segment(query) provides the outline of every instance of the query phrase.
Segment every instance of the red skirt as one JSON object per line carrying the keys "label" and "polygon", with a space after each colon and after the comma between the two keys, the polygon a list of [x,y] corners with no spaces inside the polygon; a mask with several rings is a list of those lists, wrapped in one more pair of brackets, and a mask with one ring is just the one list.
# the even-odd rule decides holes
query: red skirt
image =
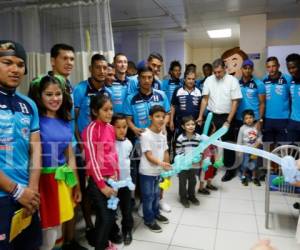
{"label": "red skirt", "polygon": [[72,197],[72,189],[66,185],[65,181],[59,181],[55,179],[55,173],[51,174],[41,174],[39,183],[40,195],[41,202],[40,205],[40,209],[41,225],[43,229],[60,225],[60,224],[73,218],[74,214],[74,203]]}

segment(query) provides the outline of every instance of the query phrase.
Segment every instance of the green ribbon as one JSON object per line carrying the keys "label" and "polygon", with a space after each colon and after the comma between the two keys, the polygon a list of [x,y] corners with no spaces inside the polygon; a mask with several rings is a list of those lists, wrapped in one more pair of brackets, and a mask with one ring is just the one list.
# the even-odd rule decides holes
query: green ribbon
{"label": "green ribbon", "polygon": [[66,165],[55,167],[43,167],[41,173],[44,174],[51,174],[55,173],[55,179],[58,180],[63,181],[71,188],[73,188],[76,184],[77,186],[77,179],[75,174],[73,170],[69,166],[65,164]]}

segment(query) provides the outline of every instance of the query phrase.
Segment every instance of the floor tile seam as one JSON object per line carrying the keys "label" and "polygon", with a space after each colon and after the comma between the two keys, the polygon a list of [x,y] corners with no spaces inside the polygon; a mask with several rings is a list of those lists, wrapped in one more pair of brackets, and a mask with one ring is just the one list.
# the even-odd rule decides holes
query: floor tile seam
{"label": "floor tile seam", "polygon": [[217,241],[218,229],[219,222],[220,218],[220,215],[221,211],[220,213],[221,205],[222,195],[222,191],[220,192],[219,205],[217,218],[216,225],[216,231],[213,245],[213,249],[215,250],[216,248]]}
{"label": "floor tile seam", "polygon": [[175,229],[172,236],[170,240],[168,250],[172,244],[174,238],[177,231],[178,227],[180,224],[184,211],[184,209],[182,209],[179,220],[177,221]]}
{"label": "floor tile seam", "polygon": [[258,239],[259,237],[259,227],[257,215],[256,210],[254,198],[254,194],[252,188],[251,190],[252,204],[254,212],[255,220],[256,228],[257,232],[256,232],[257,234]]}

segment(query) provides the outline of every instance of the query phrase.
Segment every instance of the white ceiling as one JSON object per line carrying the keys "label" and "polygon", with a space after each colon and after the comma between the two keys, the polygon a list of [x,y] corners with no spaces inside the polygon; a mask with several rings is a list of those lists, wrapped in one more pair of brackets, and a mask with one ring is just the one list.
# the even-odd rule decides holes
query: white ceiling
{"label": "white ceiling", "polygon": [[[216,47],[220,46],[224,47],[238,45],[239,41],[240,31],[239,21],[241,16],[266,13],[268,19],[300,17],[300,0],[110,0],[111,4],[111,14],[113,27],[114,31],[146,31],[159,33],[163,30],[165,33],[169,33],[173,37],[183,37],[175,34],[184,34],[186,42],[194,48],[199,47]],[[0,0],[0,9],[7,7],[20,6],[31,4],[57,3],[74,2],[70,0]],[[233,34],[232,38],[222,39],[210,39],[205,30],[227,28],[232,28]],[[92,0],[81,0],[86,2]]]}
{"label": "white ceiling", "polygon": [[[267,13],[267,19],[300,17],[300,0],[121,0],[111,0],[111,13],[114,31],[138,30],[145,31],[155,31],[166,30],[170,32],[184,32],[185,39],[190,46],[194,47],[203,47],[234,46],[239,44],[240,27],[239,22],[241,16]],[[231,38],[223,39],[210,39],[205,30],[227,28],[232,28],[233,34]]]}

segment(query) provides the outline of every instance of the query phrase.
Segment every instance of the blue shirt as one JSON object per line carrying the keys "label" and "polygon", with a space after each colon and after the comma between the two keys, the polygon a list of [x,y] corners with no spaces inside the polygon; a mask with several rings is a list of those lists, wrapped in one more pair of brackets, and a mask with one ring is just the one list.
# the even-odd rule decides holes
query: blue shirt
{"label": "blue shirt", "polygon": [[[72,131],[73,131],[72,142],[72,146],[73,148],[76,147],[77,143],[77,140],[75,134],[75,110],[74,105],[73,103],[71,110],[71,122],[70,120]],[[73,87],[71,83],[67,78],[66,80],[66,84],[69,89],[70,92],[69,93],[72,99],[72,100],[74,104],[74,98]]]}
{"label": "blue shirt", "polygon": [[77,120],[77,124],[80,134],[81,134],[84,128],[91,122],[90,111],[90,101],[92,96],[101,95],[99,94],[104,94],[108,96],[112,95],[110,88],[104,87],[98,90],[90,83],[90,79],[89,79],[78,83],[74,90],[74,103],[75,109],[79,109],[79,112]]}
{"label": "blue shirt", "polygon": [[291,115],[290,119],[295,121],[300,122],[300,79],[296,80],[298,79],[293,78],[293,79],[291,82],[290,90],[291,100]]}
{"label": "blue shirt", "polygon": [[40,131],[42,147],[42,167],[55,167],[64,165],[66,162],[65,151],[72,140],[72,134],[73,136],[71,125],[70,123],[61,119],[42,116],[40,118]]}
{"label": "blue shirt", "polygon": [[[129,81],[128,94],[133,94],[137,92],[139,88],[138,75],[134,75],[129,77]],[[161,90],[161,86],[162,84],[160,80],[155,78],[155,76],[153,82],[152,87],[157,90]]]}
{"label": "blue shirt", "polygon": [[240,101],[238,109],[236,115],[236,119],[239,120],[243,120],[242,114],[244,110],[246,110],[250,109],[254,111],[255,117],[256,120],[260,119],[259,108],[260,101],[259,100],[259,95],[265,95],[266,92],[265,89],[264,83],[258,79],[254,78],[253,77],[250,81],[246,82],[245,83],[242,79],[239,81],[241,90],[243,97]]}
{"label": "blue shirt", "polygon": [[124,113],[124,103],[128,94],[128,88],[130,80],[127,76],[124,81],[122,81],[118,79],[114,82],[112,84],[110,88],[108,89],[110,90],[112,94],[112,98],[113,108],[114,113]]}
{"label": "blue shirt", "polygon": [[198,117],[200,109],[201,97],[201,92],[196,86],[190,93],[184,86],[179,88],[174,92],[171,103],[175,108],[175,121],[177,126],[181,126],[181,119],[185,116],[187,116],[192,115],[196,120]]}
{"label": "blue shirt", "polygon": [[171,100],[174,92],[177,88],[182,86],[183,85],[181,80],[179,78],[178,80],[174,79],[166,79],[162,81],[162,90],[166,95],[168,99],[169,103],[171,103]]}
{"label": "blue shirt", "polygon": [[290,113],[289,96],[290,84],[291,78],[287,75],[280,73],[280,77],[277,79],[271,79],[268,77],[264,78],[263,81],[265,85],[266,91],[266,107],[265,116],[266,118],[275,119],[288,119]]}
{"label": "blue shirt", "polygon": [[[10,179],[16,183],[26,186],[28,185],[29,177],[29,168],[30,156],[29,152],[30,148],[30,138],[32,133],[39,132],[39,120],[37,108],[34,102],[29,98],[14,91],[10,91],[0,88],[0,170]],[[1,190],[0,191],[0,198],[9,195]]]}
{"label": "blue shirt", "polygon": [[132,116],[133,118],[133,122],[137,128],[146,128],[150,126],[149,112],[152,106],[156,105],[160,105],[163,106],[166,112],[170,112],[170,105],[166,96],[164,92],[159,90],[153,89],[151,94],[150,95],[146,95],[142,94],[139,90],[137,93],[130,95],[127,97],[124,109],[124,113],[128,116]]}

